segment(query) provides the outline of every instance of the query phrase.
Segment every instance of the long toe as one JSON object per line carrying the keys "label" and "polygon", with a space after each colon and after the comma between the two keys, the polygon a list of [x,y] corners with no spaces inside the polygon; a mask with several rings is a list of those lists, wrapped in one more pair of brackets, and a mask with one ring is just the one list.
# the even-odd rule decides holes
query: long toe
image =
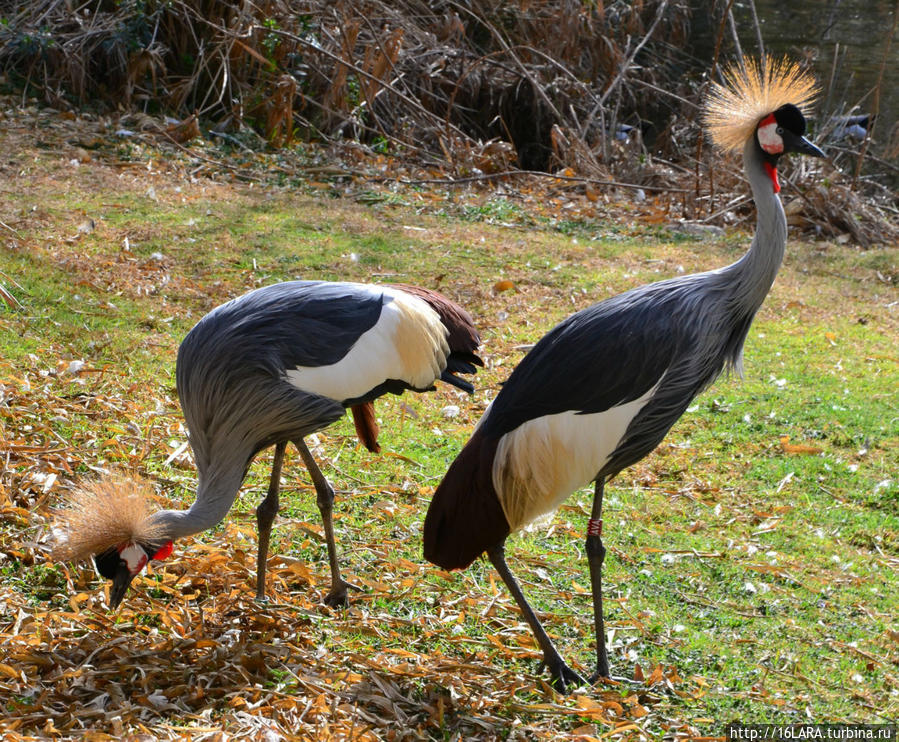
{"label": "long toe", "polygon": [[560,658],[544,658],[540,665],[549,668],[551,676],[551,685],[558,692],[562,694],[567,694],[573,689],[577,687],[588,685],[587,680],[579,673],[571,668]]}

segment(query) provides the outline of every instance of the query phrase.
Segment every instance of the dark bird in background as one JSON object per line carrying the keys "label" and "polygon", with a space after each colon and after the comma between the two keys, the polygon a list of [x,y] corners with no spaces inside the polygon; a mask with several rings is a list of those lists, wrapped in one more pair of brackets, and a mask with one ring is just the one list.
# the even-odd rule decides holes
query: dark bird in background
{"label": "dark bird in background", "polygon": [[724,151],[741,150],[758,213],[757,230],[748,252],[736,263],[718,270],[652,283],[600,302],[565,319],[537,343],[512,372],[436,490],[424,524],[424,556],[444,569],[464,569],[484,550],[512,594],[538,642],[556,688],[564,692],[570,683],[581,684],[586,681],[565,663],[527,601],[505,561],[504,544],[508,535],[556,508],[574,491],[595,481],[595,495],[586,538],[595,620],[597,663],[593,679],[609,676],[602,608],[601,571],[606,550],[601,537],[604,482],[651,452],[692,402],[727,366],[741,372],[742,349],[751,323],[773,283],[784,255],[787,227],[778,192],[777,164],[783,153],[796,152],[821,157],[824,153],[804,138],[805,120],[800,110],[815,97],[815,83],[795,65],[784,61],[730,70],[726,86],[715,86],[706,108],[706,126],[714,142]]}
{"label": "dark bird in background", "polygon": [[640,130],[632,125],[622,123],[618,123],[615,128],[613,133],[610,129],[608,133],[613,135],[614,140],[627,144],[631,141],[631,136]]}
{"label": "dark bird in background", "polygon": [[481,340],[467,311],[435,291],[411,286],[295,281],[256,289],[211,311],[189,332],[179,348],[176,370],[177,387],[199,476],[197,498],[188,510],[150,513],[144,499],[128,480],[101,481],[83,486],[59,517],[55,555],[59,560],[93,557],[100,573],[112,581],[110,604],[115,609],[131,581],[149,561],[170,555],[173,540],[212,528],[228,514],[255,454],[270,446],[276,446],[268,494],[256,510],[259,538],[257,569],[257,598],[264,599],[266,559],[273,520],[278,510],[280,473],[287,442],[295,444],[315,486],[326,537],[332,584],[325,601],[332,606],[346,603],[348,585],[340,575],[332,522],[333,491],[303,439],[333,423],[350,407],[360,442],[375,453],[379,450],[373,400],[386,393],[402,394],[405,390],[430,391],[439,379],[471,394],[473,386],[455,374],[473,374],[483,361],[475,354]]}
{"label": "dark bird in background", "polygon": [[830,139],[835,142],[847,139],[859,141],[864,140],[868,134],[868,131],[876,118],[876,114],[866,113],[859,114],[836,116],[831,119],[832,131],[830,135]]}

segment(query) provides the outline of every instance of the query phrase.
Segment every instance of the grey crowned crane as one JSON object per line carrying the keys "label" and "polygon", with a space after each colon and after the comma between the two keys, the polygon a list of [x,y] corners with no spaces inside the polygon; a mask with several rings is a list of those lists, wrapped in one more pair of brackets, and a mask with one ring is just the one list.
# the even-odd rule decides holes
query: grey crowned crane
{"label": "grey crowned crane", "polygon": [[177,388],[199,476],[196,500],[187,511],[163,510],[152,514],[136,487],[127,480],[100,480],[77,489],[68,508],[62,510],[56,528],[55,558],[76,560],[93,557],[100,573],[112,581],[110,606],[116,608],[133,578],[151,560],[169,556],[173,540],[216,526],[231,508],[255,454],[268,447],[276,447],[268,492],[256,511],[259,536],[257,564],[257,599],[265,598],[266,559],[273,520],[278,509],[280,472],[287,443],[294,442],[315,486],[327,544],[332,584],[325,602],[333,606],[346,603],[348,585],[340,575],[332,522],[334,493],[303,439],[333,423],[350,407],[359,439],[371,452],[379,451],[373,400],[386,393],[432,390],[437,379],[471,393],[474,387],[456,373],[474,373],[482,361],[475,353],[481,342],[469,313],[435,291],[411,286],[295,281],[256,289],[211,311],[187,334],[179,349],[176,368]]}
{"label": "grey crowned crane", "polygon": [[424,557],[445,569],[463,569],[485,551],[516,601],[537,640],[557,690],[587,681],[564,662],[523,594],[505,561],[504,544],[508,535],[557,507],[575,490],[595,481],[594,500],[586,537],[596,633],[596,670],[591,680],[609,676],[602,608],[601,573],[605,550],[601,536],[603,491],[605,482],[652,451],[700,392],[710,385],[726,366],[741,371],[742,350],[751,322],[772,285],[783,258],[787,227],[778,192],[777,164],[788,151],[822,157],[824,153],[804,138],[805,120],[799,108],[814,99],[815,83],[794,65],[785,61],[729,70],[726,86],[714,86],[706,108],[705,124],[715,144],[724,151],[741,150],[758,214],[757,230],[748,252],[734,264],[720,269],[649,284],[608,299],[568,317],[543,337],[513,370],[435,492],[424,523]]}

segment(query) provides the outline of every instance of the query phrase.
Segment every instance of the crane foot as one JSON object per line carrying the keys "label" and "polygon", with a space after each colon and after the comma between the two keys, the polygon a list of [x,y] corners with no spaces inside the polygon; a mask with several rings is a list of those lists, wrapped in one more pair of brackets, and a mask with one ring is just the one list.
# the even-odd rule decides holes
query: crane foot
{"label": "crane foot", "polygon": [[342,580],[333,583],[331,589],[325,597],[323,602],[328,606],[332,608],[338,608],[347,607],[349,603],[348,596],[348,588],[361,592],[363,588],[357,585]]}
{"label": "crane foot", "polygon": [[552,657],[548,657],[544,656],[538,667],[538,674],[545,667],[550,671],[551,677],[550,683],[555,690],[562,694],[568,694],[570,690],[576,687],[587,685],[588,681],[576,671],[571,668],[558,656]]}

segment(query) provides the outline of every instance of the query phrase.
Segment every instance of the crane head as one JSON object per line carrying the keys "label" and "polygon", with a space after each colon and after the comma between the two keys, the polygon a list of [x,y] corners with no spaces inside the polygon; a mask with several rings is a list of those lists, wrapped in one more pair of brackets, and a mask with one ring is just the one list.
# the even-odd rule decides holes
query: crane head
{"label": "crane head", "polygon": [[146,565],[152,559],[164,559],[172,553],[173,545],[171,541],[160,544],[146,544],[130,541],[108,549],[93,556],[99,574],[112,581],[110,592],[110,608],[115,609],[121,602],[132,580]]}
{"label": "crane head", "polygon": [[760,146],[768,157],[775,158],[790,151],[818,157],[825,157],[824,152],[804,137],[806,126],[805,118],[796,106],[788,103],[783,105],[760,121],[756,129],[756,136]]}
{"label": "crane head", "polygon": [[94,480],[85,481],[68,493],[65,506],[57,511],[53,528],[52,557],[58,561],[86,561],[92,557],[99,573],[112,581],[110,607],[116,608],[124,596],[131,581],[151,559],[163,559],[172,553],[172,544],[169,536],[150,511],[149,504],[152,489],[146,481],[120,475],[115,475]]}
{"label": "crane head", "polygon": [[776,167],[781,155],[792,152],[818,157],[826,157],[825,153],[803,136],[807,127],[805,119],[798,107],[789,103],[783,105],[760,120],[756,128],[756,139],[762,152],[763,164],[772,184],[775,194],[780,190]]}
{"label": "crane head", "polygon": [[782,153],[795,152],[824,158],[824,153],[804,137],[806,127],[804,115],[817,95],[819,88],[813,77],[791,60],[766,57],[761,60],[746,59],[743,65],[732,65],[723,71],[723,83],[712,82],[704,108],[704,121],[712,141],[722,152],[738,152],[751,142],[755,143],[756,151],[776,193],[780,189],[777,177],[777,162]]}

